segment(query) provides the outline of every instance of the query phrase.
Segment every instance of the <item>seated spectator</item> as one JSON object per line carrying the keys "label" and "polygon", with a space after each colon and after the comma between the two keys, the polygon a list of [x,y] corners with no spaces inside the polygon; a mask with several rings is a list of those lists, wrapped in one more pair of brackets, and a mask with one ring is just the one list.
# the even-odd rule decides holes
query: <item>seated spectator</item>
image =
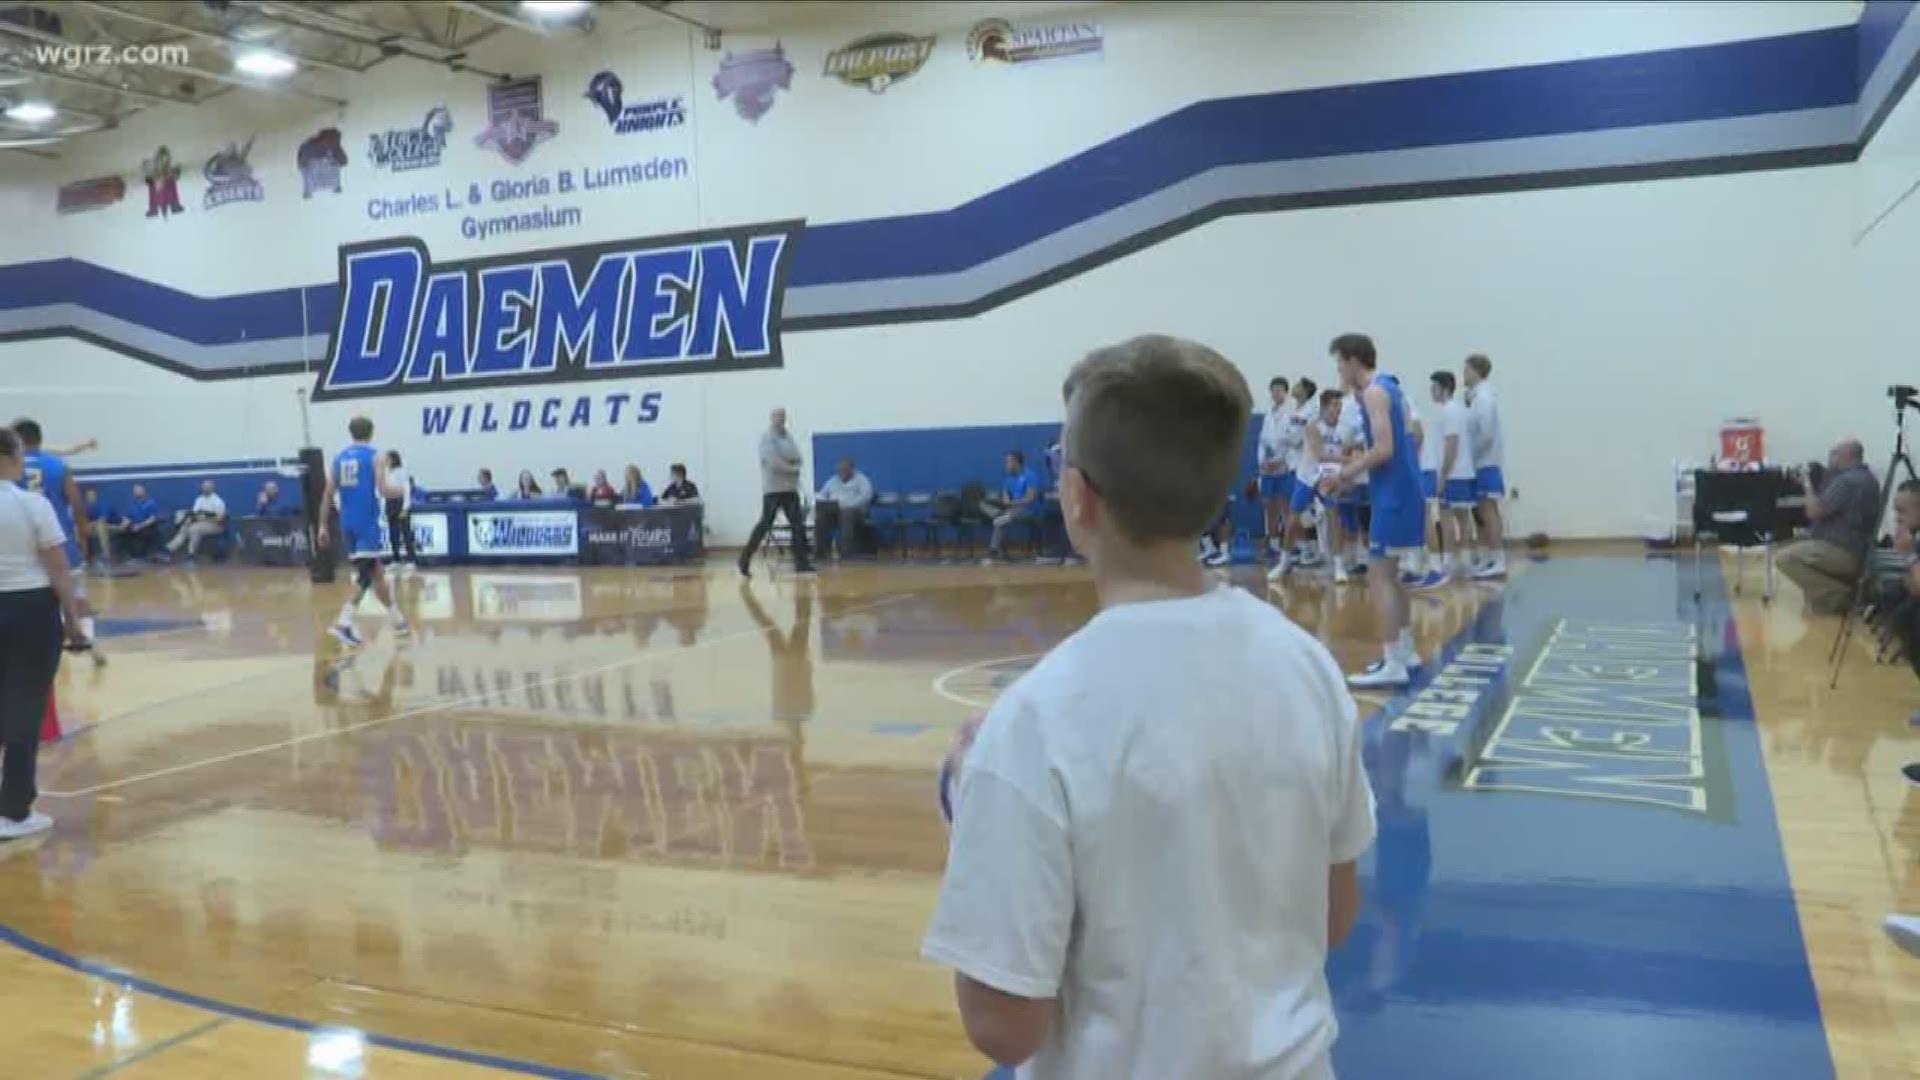
{"label": "seated spectator", "polygon": [[1007,527],[1017,521],[1029,518],[1036,512],[1041,489],[1038,479],[1033,472],[1025,466],[1024,455],[1020,450],[1011,450],[1005,456],[1006,478],[999,498],[990,498],[982,504],[981,513],[992,521],[993,529],[987,554],[989,560],[1004,558],[1004,538]]}
{"label": "seated spectator", "polygon": [[638,467],[631,464],[625,469],[621,494],[622,503],[648,508],[654,505],[656,501],[654,494]]}
{"label": "seated spectator", "polygon": [[483,468],[477,471],[476,487],[482,501],[497,501],[499,497],[498,490],[494,483],[493,476],[489,469]]}
{"label": "seated spectator", "polygon": [[285,516],[293,513],[292,508],[283,502],[277,481],[269,481],[265,483],[258,495],[253,512],[254,516],[265,517]]}
{"label": "seated spectator", "polygon": [[112,562],[114,553],[113,538],[125,531],[126,521],[118,511],[100,501],[98,490],[90,487],[85,490],[86,517],[90,525],[90,535],[87,539],[87,551],[84,555],[88,561]]}
{"label": "seated spectator", "polygon": [[589,501],[597,506],[610,507],[617,505],[621,500],[621,493],[613,488],[604,470],[596,470],[589,492]]}
{"label": "seated spectator", "polygon": [[815,508],[816,550],[823,552],[830,550],[829,545],[836,537],[840,542],[840,552],[843,557],[863,554],[872,548],[866,543],[868,510],[873,498],[873,489],[870,480],[856,469],[852,459],[844,457],[838,460],[835,473],[819,491]]}
{"label": "seated spectator", "polygon": [[132,489],[132,497],[125,520],[123,531],[125,553],[128,558],[146,559],[161,548],[161,530],[157,504],[148,495],[143,485],[137,484]]}
{"label": "seated spectator", "polygon": [[1862,561],[1877,528],[1880,509],[1878,484],[1864,460],[1864,448],[1859,441],[1847,438],[1829,452],[1827,473],[1818,491],[1807,491],[1806,512],[1811,525],[1809,538],[1784,547],[1777,558],[1781,573],[1800,587],[1809,608],[1820,614],[1844,614],[1850,605],[1863,568]]}
{"label": "seated spectator", "polygon": [[688,477],[687,470],[683,463],[674,463],[670,468],[671,482],[661,494],[660,501],[662,505],[675,506],[698,505],[702,503],[702,497],[698,488]]}
{"label": "seated spectator", "polygon": [[530,470],[523,470],[520,474],[515,498],[524,500],[542,497],[543,493]]}
{"label": "seated spectator", "polygon": [[556,468],[551,475],[553,483],[553,496],[557,498],[564,498],[584,501],[586,496],[586,489],[572,481],[568,472],[565,468]]}
{"label": "seated spectator", "polygon": [[194,503],[187,520],[177,532],[168,546],[169,554],[177,555],[184,547],[190,562],[194,557],[202,540],[214,539],[224,535],[227,527],[227,509],[212,480],[205,480],[201,486],[201,493]]}

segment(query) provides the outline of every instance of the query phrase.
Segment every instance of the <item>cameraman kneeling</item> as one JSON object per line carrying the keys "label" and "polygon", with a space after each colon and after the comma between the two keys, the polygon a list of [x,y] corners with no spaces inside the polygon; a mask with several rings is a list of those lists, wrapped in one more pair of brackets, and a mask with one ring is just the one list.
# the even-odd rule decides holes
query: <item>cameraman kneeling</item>
{"label": "cameraman kneeling", "polygon": [[1807,491],[1806,512],[1811,525],[1810,538],[1785,547],[1778,556],[1779,571],[1800,587],[1810,609],[1821,614],[1845,614],[1863,569],[1861,558],[1868,549],[1877,528],[1880,510],[1878,485],[1864,461],[1864,448],[1858,440],[1844,439],[1828,453],[1828,473],[1818,491]]}

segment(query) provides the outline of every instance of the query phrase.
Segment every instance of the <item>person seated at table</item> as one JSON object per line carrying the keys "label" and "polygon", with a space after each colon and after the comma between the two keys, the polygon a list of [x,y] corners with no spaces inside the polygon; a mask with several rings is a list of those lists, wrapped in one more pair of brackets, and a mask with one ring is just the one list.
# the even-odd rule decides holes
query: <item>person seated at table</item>
{"label": "person seated at table", "polygon": [[605,470],[595,470],[593,481],[588,494],[589,501],[596,506],[611,508],[621,502],[621,493],[612,487]]}
{"label": "person seated at table", "polygon": [[1864,459],[1864,449],[1858,440],[1849,438],[1838,442],[1829,452],[1826,472],[1819,485],[1807,484],[1806,511],[1810,523],[1809,538],[1784,547],[1776,559],[1781,573],[1800,587],[1808,609],[1823,615],[1843,615],[1851,605],[1866,555],[1880,520],[1879,485]]}
{"label": "person seated at table", "polygon": [[836,464],[836,471],[819,490],[815,507],[816,550],[824,552],[835,538],[839,539],[842,557],[861,554],[870,549],[865,541],[868,510],[873,498],[873,489],[870,480],[856,468],[852,458],[842,457]]}
{"label": "person seated at table", "polygon": [[209,479],[202,482],[199,495],[196,499],[189,514],[168,545],[169,553],[177,555],[184,549],[189,563],[195,558],[203,540],[217,540],[226,533],[228,512],[223,499],[217,492],[214,481]]}
{"label": "person seated at table", "polygon": [[700,505],[703,499],[698,488],[688,477],[687,470],[684,464],[675,463],[670,466],[671,483],[661,492],[660,503],[666,506],[677,506]]}
{"label": "person seated at table", "polygon": [[142,484],[134,484],[123,530],[125,553],[128,558],[144,559],[149,557],[162,546],[158,506]]}
{"label": "person seated at table", "polygon": [[87,561],[112,562],[114,549],[113,537],[120,535],[126,530],[126,521],[118,511],[100,501],[98,490],[90,487],[83,492],[91,535],[87,539]]}
{"label": "person seated at table", "polygon": [[623,504],[637,505],[644,508],[650,508],[657,502],[655,495],[639,468],[635,465],[630,464],[625,468],[621,493],[621,500]]}
{"label": "person seated at table", "polygon": [[523,470],[519,477],[515,498],[521,500],[537,499],[543,496],[543,492],[530,470]]}
{"label": "person seated at table", "polygon": [[292,509],[283,503],[277,481],[268,480],[258,494],[253,512],[254,516],[267,517],[287,515],[292,513]]}
{"label": "person seated at table", "polygon": [[572,481],[568,472],[565,468],[555,468],[550,475],[553,482],[553,497],[558,498],[585,500],[586,490]]}
{"label": "person seated at table", "polygon": [[480,501],[497,501],[500,497],[490,469],[480,468],[476,478],[476,490]]}

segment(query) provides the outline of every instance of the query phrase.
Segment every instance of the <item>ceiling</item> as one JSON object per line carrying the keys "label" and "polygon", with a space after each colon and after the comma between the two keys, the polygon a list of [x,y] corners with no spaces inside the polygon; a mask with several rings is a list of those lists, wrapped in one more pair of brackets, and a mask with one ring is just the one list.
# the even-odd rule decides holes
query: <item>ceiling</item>
{"label": "ceiling", "polygon": [[[340,107],[352,94],[354,76],[398,56],[492,77],[503,74],[469,58],[472,47],[503,34],[564,35],[678,24],[702,31],[709,45],[717,45],[724,31],[758,31],[823,22],[897,21],[904,14],[929,26],[961,25],[987,12],[1012,18],[1101,5],[1094,3],[853,2],[849,0],[742,2],[687,0],[601,0],[570,21],[543,20],[511,0],[0,0],[0,150],[58,158],[61,144],[92,131],[115,127],[142,110],[169,105],[193,107],[236,93]],[[262,79],[236,71],[235,57],[258,49],[291,57],[299,67],[289,78]],[[6,108],[27,101],[49,104],[59,111],[54,119],[31,123],[7,118]]]}

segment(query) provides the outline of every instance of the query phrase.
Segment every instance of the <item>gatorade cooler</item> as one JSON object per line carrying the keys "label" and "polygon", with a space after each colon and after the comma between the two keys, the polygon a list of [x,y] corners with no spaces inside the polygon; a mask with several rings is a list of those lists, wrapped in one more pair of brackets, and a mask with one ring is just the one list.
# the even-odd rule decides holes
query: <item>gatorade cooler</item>
{"label": "gatorade cooler", "polygon": [[1763,428],[1759,421],[1749,418],[1737,418],[1725,421],[1720,431],[1719,465],[1724,468],[1757,468],[1765,460]]}

